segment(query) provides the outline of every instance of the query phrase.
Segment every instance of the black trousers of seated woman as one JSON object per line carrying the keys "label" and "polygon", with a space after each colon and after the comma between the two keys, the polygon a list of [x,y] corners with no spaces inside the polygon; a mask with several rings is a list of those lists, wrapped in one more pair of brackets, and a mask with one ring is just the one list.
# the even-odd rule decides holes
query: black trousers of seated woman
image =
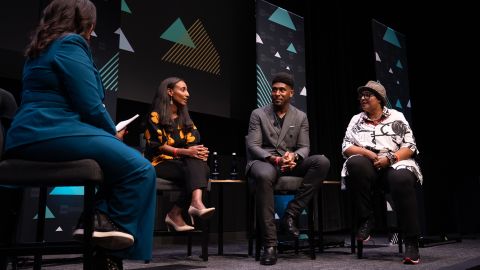
{"label": "black trousers of seated woman", "polygon": [[418,208],[415,187],[417,180],[416,176],[412,172],[407,169],[394,169],[390,167],[379,170],[375,169],[371,160],[363,156],[354,156],[349,159],[346,164],[348,173],[347,182],[347,188],[351,190],[354,202],[359,220],[364,220],[373,216],[372,193],[374,184],[378,184],[385,187],[392,196],[394,210],[396,211],[400,227],[405,238],[414,238],[420,235],[418,216]]}
{"label": "black trousers of seated woman", "polygon": [[191,193],[196,189],[204,189],[208,186],[209,168],[206,162],[199,159],[186,157],[179,159],[166,160],[156,165],[155,168],[157,177],[159,177],[171,181],[180,186],[183,187],[183,192],[181,192],[175,204],[182,209],[188,209],[191,199]]}

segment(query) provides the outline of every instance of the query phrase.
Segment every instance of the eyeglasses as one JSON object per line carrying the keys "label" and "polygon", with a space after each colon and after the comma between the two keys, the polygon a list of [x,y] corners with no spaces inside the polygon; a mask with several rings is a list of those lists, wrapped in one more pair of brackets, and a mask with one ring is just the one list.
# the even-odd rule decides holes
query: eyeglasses
{"label": "eyeglasses", "polygon": [[364,97],[367,99],[368,99],[372,96],[374,96],[374,93],[373,93],[369,91],[365,91],[360,93],[359,92],[358,99],[359,100],[361,100],[363,96]]}

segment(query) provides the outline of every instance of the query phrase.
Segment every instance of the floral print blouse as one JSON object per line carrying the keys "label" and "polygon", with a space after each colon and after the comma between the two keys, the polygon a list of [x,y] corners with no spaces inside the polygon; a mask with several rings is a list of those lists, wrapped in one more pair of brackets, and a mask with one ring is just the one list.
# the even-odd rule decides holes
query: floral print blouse
{"label": "floral print blouse", "polygon": [[161,162],[167,160],[171,160],[175,158],[169,153],[163,153],[160,149],[160,147],[166,144],[176,148],[186,148],[193,145],[197,145],[200,141],[200,135],[196,127],[194,125],[192,130],[185,134],[181,127],[178,125],[176,119],[173,123],[177,124],[177,128],[174,128],[172,132],[169,132],[166,126],[160,124],[158,112],[151,112],[149,120],[147,124],[147,128],[145,132],[146,146],[144,156],[150,160],[152,165],[155,166]]}
{"label": "floral print blouse", "polygon": [[[412,131],[407,121],[402,113],[398,111],[384,107],[382,116],[383,120],[375,126],[364,111],[352,117],[345,134],[342,145],[342,153],[347,160],[351,157],[346,157],[344,153],[346,149],[353,145],[366,148],[376,153],[381,156],[385,155],[389,152],[395,152],[404,147],[408,148],[415,154],[419,153]],[[423,179],[420,169],[416,161],[412,158],[401,160],[389,166],[395,169],[407,169],[413,172],[421,183]],[[345,161],[341,174],[342,178],[348,175]]]}

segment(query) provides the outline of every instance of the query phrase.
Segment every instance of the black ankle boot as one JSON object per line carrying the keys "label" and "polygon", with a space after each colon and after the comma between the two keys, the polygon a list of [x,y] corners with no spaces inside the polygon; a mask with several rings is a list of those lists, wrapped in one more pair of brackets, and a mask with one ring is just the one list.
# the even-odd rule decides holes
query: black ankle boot
{"label": "black ankle boot", "polygon": [[358,228],[356,238],[359,241],[363,241],[365,242],[369,240],[370,238],[370,233],[373,227],[374,223],[374,221],[373,217],[367,217],[361,222]]}
{"label": "black ankle boot", "polygon": [[276,264],[277,260],[277,247],[275,246],[266,246],[263,248],[263,252],[260,259],[260,264],[265,265],[272,265]]}
{"label": "black ankle boot", "polygon": [[418,240],[417,236],[413,238],[406,238],[405,241],[405,256],[403,262],[405,264],[418,264],[420,260],[419,249]]}
{"label": "black ankle boot", "polygon": [[299,229],[295,226],[295,221],[294,217],[287,213],[285,213],[282,219],[281,224],[283,230],[294,237],[297,238],[299,237],[300,233]]}

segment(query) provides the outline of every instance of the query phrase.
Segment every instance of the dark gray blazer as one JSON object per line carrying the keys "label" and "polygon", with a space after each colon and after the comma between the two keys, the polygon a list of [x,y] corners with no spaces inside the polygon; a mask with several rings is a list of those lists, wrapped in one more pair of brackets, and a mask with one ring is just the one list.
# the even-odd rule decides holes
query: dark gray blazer
{"label": "dark gray blazer", "polygon": [[255,109],[251,114],[249,125],[248,134],[246,138],[247,157],[246,174],[248,172],[253,163],[259,160],[263,161],[270,156],[281,156],[287,151],[296,153],[303,158],[307,157],[309,153],[309,125],[307,117],[305,113],[290,105],[289,109],[284,117],[284,122],[281,129],[280,124],[276,122],[274,114],[273,105],[269,105]]}

